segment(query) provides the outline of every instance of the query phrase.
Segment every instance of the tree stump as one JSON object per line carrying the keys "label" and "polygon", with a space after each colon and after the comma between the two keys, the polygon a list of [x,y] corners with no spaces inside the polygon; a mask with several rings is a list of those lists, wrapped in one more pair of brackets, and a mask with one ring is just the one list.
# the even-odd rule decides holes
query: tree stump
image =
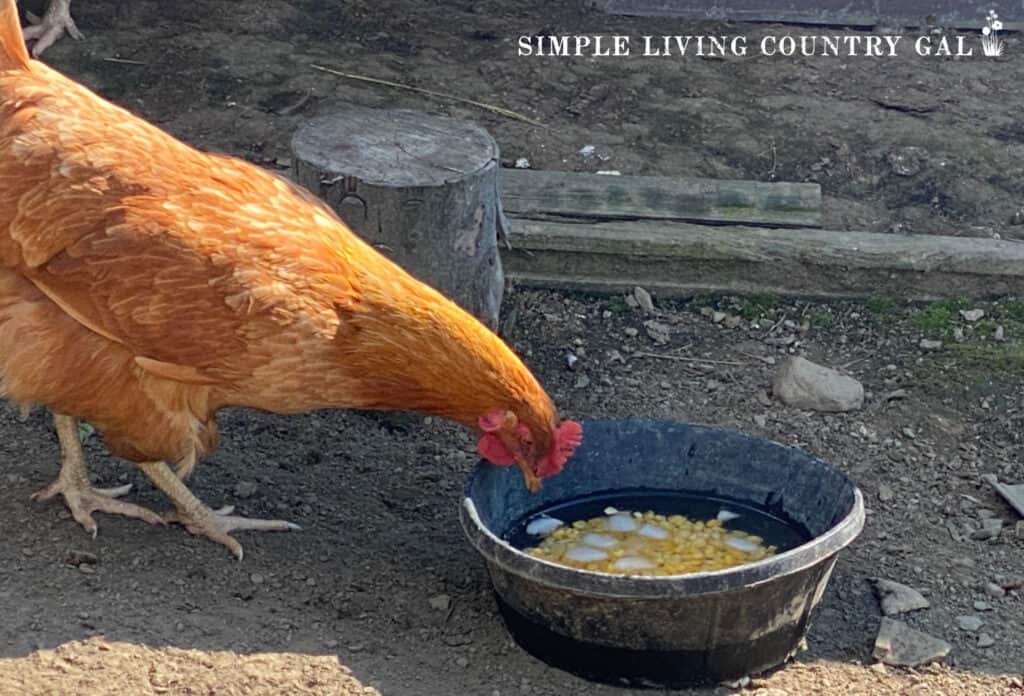
{"label": "tree stump", "polygon": [[484,129],[461,121],[409,111],[379,110],[356,107],[309,121],[297,131],[291,143],[297,182],[325,200],[356,233],[420,280],[439,290],[493,329],[497,327],[504,280],[497,240],[506,238],[507,222],[502,211],[498,186],[499,152],[496,142]]}

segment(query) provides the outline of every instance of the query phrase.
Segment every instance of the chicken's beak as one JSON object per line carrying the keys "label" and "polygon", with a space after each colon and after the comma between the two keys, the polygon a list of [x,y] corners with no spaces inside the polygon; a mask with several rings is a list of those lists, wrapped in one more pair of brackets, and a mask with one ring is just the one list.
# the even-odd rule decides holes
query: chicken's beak
{"label": "chicken's beak", "polygon": [[535,474],[527,462],[524,457],[516,457],[516,462],[523,474],[525,486],[530,493],[535,493],[539,491],[542,485],[540,477]]}

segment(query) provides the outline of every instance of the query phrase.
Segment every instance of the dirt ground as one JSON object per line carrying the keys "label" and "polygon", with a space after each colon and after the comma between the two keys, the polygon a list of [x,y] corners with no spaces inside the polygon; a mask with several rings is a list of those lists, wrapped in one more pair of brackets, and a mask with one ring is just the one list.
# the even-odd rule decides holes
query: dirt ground
{"label": "dirt ground", "polygon": [[[85,42],[62,41],[46,53],[47,61],[196,146],[226,151],[287,172],[289,136],[301,121],[343,103],[414,108],[474,119],[492,131],[509,161],[526,156],[536,168],[821,182],[829,227],[895,233],[939,233],[1024,239],[1024,227],[1011,224],[1024,202],[1023,43],[1011,35],[1004,59],[671,59],[528,59],[515,57],[515,37],[533,33],[688,33],[699,28],[657,20],[611,18],[540,2],[327,2],[270,0],[161,2],[89,0],[74,7]],[[458,529],[456,509],[464,476],[475,461],[471,436],[444,423],[415,416],[328,412],[285,417],[239,411],[222,414],[222,447],[197,469],[191,488],[209,504],[236,504],[242,514],[290,518],[305,528],[294,534],[242,534],[245,562],[182,531],[103,516],[94,542],[55,504],[38,506],[27,498],[57,472],[58,448],[48,418],[41,410],[22,423],[13,409],[0,420],[0,482],[0,693],[327,694],[609,696],[630,693],[584,682],[543,665],[511,645],[497,615],[486,574]],[[719,424],[803,447],[843,467],[865,491],[870,511],[864,534],[842,555],[799,662],[750,684],[760,694],[1022,694],[1024,602],[1024,532],[1015,531],[1016,516],[980,478],[985,473],[1024,483],[1024,303],[986,304],[984,322],[964,322],[955,303],[907,309],[886,301],[831,305],[721,298],[657,306],[673,337],[663,348],[646,338],[643,315],[619,298],[590,298],[515,289],[508,297],[506,333],[569,417],[644,416]],[[953,643],[946,667],[907,671],[867,666],[880,612],[866,579],[879,575],[926,591],[932,607],[905,617],[912,626]],[[769,397],[771,375],[787,352],[798,352],[860,378],[869,393],[864,411],[844,415],[813,414],[784,408]],[[453,93],[519,111],[551,126],[538,128],[467,107],[314,72],[310,62]],[[107,456],[96,436],[86,442],[91,469],[102,485],[133,482],[133,500],[161,510],[166,504],[138,472]],[[995,541],[970,538],[985,514],[1007,521]],[[707,24],[700,32],[757,35],[782,29]],[[711,305],[738,319],[716,324],[699,310]],[[636,356],[636,351],[718,360],[691,362]],[[978,633],[958,628],[962,614],[984,619]],[[919,348],[922,336],[947,341],[937,352]],[[443,594],[452,602],[448,611],[434,609],[429,600]],[[997,598],[985,593],[985,582],[1011,588]],[[1006,344],[989,340],[995,325],[1004,326]],[[569,348],[581,358],[574,372],[565,367]],[[577,154],[590,143],[598,156]]]}

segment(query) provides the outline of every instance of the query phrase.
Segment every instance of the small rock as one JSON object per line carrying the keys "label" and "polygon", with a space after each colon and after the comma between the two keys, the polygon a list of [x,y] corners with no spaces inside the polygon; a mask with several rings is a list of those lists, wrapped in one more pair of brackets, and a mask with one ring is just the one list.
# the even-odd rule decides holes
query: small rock
{"label": "small rock", "polygon": [[995,341],[1000,342],[1005,341],[1005,333],[1003,325],[997,325],[994,331],[993,337]]}
{"label": "small rock", "polygon": [[753,419],[754,423],[759,427],[764,428],[767,424],[767,416],[764,414],[754,414]]}
{"label": "small rock", "polygon": [[901,622],[883,616],[873,652],[873,658],[890,665],[914,667],[942,660],[950,651],[952,647],[949,643],[913,629]]}
{"label": "small rock", "polygon": [[928,158],[928,153],[924,148],[913,146],[906,146],[894,150],[887,154],[887,160],[894,174],[903,177],[912,177],[919,173],[923,168]]}
{"label": "small rock", "polygon": [[252,497],[256,492],[258,488],[257,484],[252,481],[239,481],[234,487],[234,495],[239,498],[244,499]]}
{"label": "small rock", "polygon": [[531,168],[531,162],[526,158],[517,158],[514,164],[514,168],[519,169],[527,169]]}
{"label": "small rock", "polygon": [[464,668],[468,667],[470,661],[465,657],[459,657],[456,661],[457,666]]}
{"label": "small rock", "polygon": [[919,343],[919,347],[923,349],[929,351],[940,350],[943,346],[943,342],[939,340],[926,339],[922,339]]}
{"label": "small rock", "polygon": [[1005,590],[1008,591],[1018,590],[1024,588],[1024,575],[1008,576],[1006,579],[1000,582],[1001,587]]}
{"label": "small rock", "polygon": [[727,314],[725,312],[717,311],[713,311],[710,316],[712,322],[717,324],[723,322],[727,318]]}
{"label": "small rock", "polygon": [[85,551],[73,550],[68,552],[65,561],[69,566],[79,567],[83,565],[94,565],[98,564],[99,560],[95,554]]}
{"label": "small rock", "polygon": [[886,616],[890,616],[928,608],[930,603],[916,590],[906,585],[881,578],[873,578],[872,582],[882,610]]}
{"label": "small rock", "polygon": [[990,634],[986,633],[982,633],[978,635],[977,643],[977,647],[984,649],[994,646],[996,641]]}
{"label": "small rock", "polygon": [[981,541],[993,539],[998,537],[1002,529],[1003,521],[998,518],[987,518],[982,521],[982,527],[971,533],[971,538],[975,540],[981,540]]}
{"label": "small rock", "polygon": [[972,603],[974,608],[979,611],[987,611],[991,609],[991,605],[986,602],[982,600],[976,600]]}
{"label": "small rock", "polygon": [[962,318],[968,322],[975,322],[981,319],[985,316],[985,311],[982,309],[973,309],[969,310],[960,310],[959,313]]}
{"label": "small rock", "polygon": [[633,288],[633,295],[640,309],[649,314],[653,313],[655,309],[652,296],[643,288],[638,286]]}
{"label": "small rock", "polygon": [[339,644],[337,640],[333,639],[327,639],[324,644],[328,649],[332,649],[336,648]]}
{"label": "small rock", "polygon": [[258,585],[264,583],[264,578],[261,574],[257,573],[253,573],[250,577],[251,583]]}
{"label": "small rock", "polygon": [[984,621],[979,617],[971,615],[961,615],[956,617],[956,622],[959,628],[962,630],[970,632],[975,632],[984,625]]}
{"label": "small rock", "polygon": [[664,324],[652,320],[643,323],[647,334],[657,345],[665,345],[670,341],[671,335],[671,328]]}
{"label": "small rock", "polygon": [[879,484],[879,490],[878,494],[879,498],[882,502],[889,502],[896,496],[892,488],[886,484]]}
{"label": "small rock", "polygon": [[736,328],[740,325],[742,321],[741,317],[734,315],[729,315],[723,320],[722,325],[729,329]]}
{"label": "small rock", "polygon": [[586,375],[580,375],[577,379],[574,384],[574,389],[584,389],[590,385],[591,381]]}
{"label": "small rock", "polygon": [[634,338],[638,336],[639,330],[633,327],[628,327],[624,329],[624,332],[627,337]]}
{"label": "small rock", "polygon": [[439,594],[432,597],[428,600],[430,607],[439,611],[446,611],[450,608],[451,602],[450,596],[446,594]]}
{"label": "small rock", "polygon": [[793,356],[786,359],[780,366],[775,375],[773,382],[773,392],[782,402],[794,407],[808,410],[832,412],[841,412],[859,409],[863,406],[864,390],[860,382],[826,367],[818,365],[802,357]]}
{"label": "small rock", "polygon": [[589,157],[593,155],[596,150],[595,146],[591,145],[586,145],[581,147],[578,153],[584,157]]}
{"label": "small rock", "polygon": [[1006,591],[998,584],[990,581],[985,583],[983,588],[986,595],[993,598],[1001,598],[1006,595]]}

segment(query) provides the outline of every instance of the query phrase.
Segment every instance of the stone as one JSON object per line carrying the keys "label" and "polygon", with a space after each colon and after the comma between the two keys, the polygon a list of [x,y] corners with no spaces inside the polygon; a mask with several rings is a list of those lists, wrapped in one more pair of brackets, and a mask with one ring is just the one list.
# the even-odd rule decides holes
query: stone
{"label": "stone", "polygon": [[878,492],[879,500],[883,502],[888,502],[892,500],[895,496],[893,489],[888,485],[883,483],[879,485],[879,490]]}
{"label": "stone", "polygon": [[978,637],[977,642],[977,646],[982,649],[987,648],[994,646],[996,641],[990,634],[986,633],[981,633]]}
{"label": "stone", "polygon": [[982,309],[972,309],[970,310],[960,310],[959,314],[965,321],[973,323],[978,321],[985,316],[985,311]]}
{"label": "stone", "polygon": [[943,342],[940,340],[925,339],[921,339],[919,343],[919,347],[927,351],[931,351],[940,350],[943,346]]}
{"label": "stone", "polygon": [[982,520],[982,524],[981,528],[971,533],[971,538],[975,540],[987,540],[997,538],[1002,530],[1003,522],[1000,518],[987,518]]}
{"label": "stone", "polygon": [[643,288],[638,286],[633,289],[633,295],[640,309],[649,314],[653,313],[655,309],[652,296]]}
{"label": "stone", "polygon": [[451,604],[451,597],[446,594],[439,594],[430,598],[428,602],[431,608],[440,611],[447,611]]}
{"label": "stone", "polygon": [[653,340],[655,344],[662,345],[666,344],[670,341],[671,335],[671,328],[665,324],[651,320],[644,323],[644,325],[647,335]]}
{"label": "stone", "polygon": [[956,617],[956,623],[960,629],[969,632],[977,632],[984,624],[984,620],[977,616],[971,615],[961,615]]}
{"label": "stone", "polygon": [[903,622],[884,617],[881,621],[873,652],[874,659],[893,666],[915,667],[942,660],[953,649],[949,643],[911,628]]}
{"label": "stone", "polygon": [[880,578],[872,578],[872,583],[883,613],[887,616],[891,616],[928,608],[930,604],[918,591],[906,585],[893,581]]}
{"label": "stone", "polygon": [[860,382],[831,369],[814,363],[800,356],[791,356],[782,363],[776,373],[773,382],[773,393],[781,401],[790,406],[807,410],[830,412],[842,412],[860,409],[864,401],[864,389]]}
{"label": "stone", "polygon": [[239,481],[234,487],[234,495],[239,498],[244,499],[252,497],[256,492],[258,488],[257,484],[252,481]]}
{"label": "stone", "polygon": [[1001,598],[1005,596],[1006,592],[999,584],[990,581],[985,583],[983,588],[986,595],[993,598]]}

